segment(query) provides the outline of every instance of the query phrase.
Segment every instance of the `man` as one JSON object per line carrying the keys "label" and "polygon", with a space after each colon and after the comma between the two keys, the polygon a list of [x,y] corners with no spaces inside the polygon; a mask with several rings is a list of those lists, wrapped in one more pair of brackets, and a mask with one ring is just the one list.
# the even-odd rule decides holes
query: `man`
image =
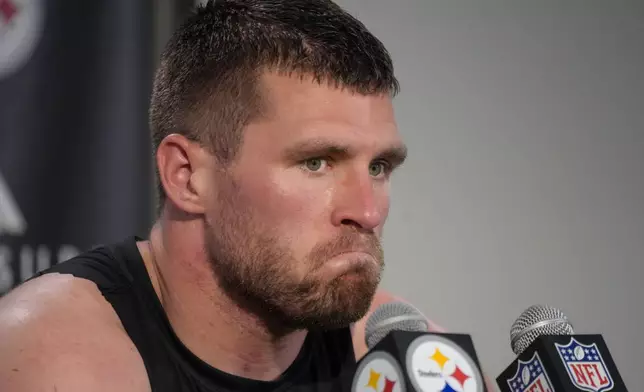
{"label": "man", "polygon": [[0,390],[16,392],[46,391],[77,392],[291,390],[303,391],[330,390],[343,368],[365,354],[364,323],[371,310],[394,297],[377,290],[384,262],[380,239],[389,207],[389,188],[391,172],[405,160],[405,148],[396,127],[391,99],[399,89],[390,58],[383,45],[358,22],[330,1],[322,0],[213,1],[197,9],[169,42],[156,75],[150,113],[160,197],[159,216],[147,239],[133,238],[111,246],[97,248],[45,272],[18,287],[0,302]]}

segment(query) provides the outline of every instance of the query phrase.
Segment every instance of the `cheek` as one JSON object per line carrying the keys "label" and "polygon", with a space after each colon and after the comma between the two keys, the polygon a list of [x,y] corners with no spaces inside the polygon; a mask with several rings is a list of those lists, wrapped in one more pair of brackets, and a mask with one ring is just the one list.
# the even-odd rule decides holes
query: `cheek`
{"label": "cheek", "polygon": [[320,189],[316,189],[314,184],[308,183],[300,178],[291,178],[291,176],[267,177],[262,181],[250,181],[246,187],[248,195],[252,200],[257,218],[262,220],[279,234],[290,238],[294,237],[299,242],[321,223],[332,196],[332,191],[327,187]]}
{"label": "cheek", "polygon": [[383,219],[384,217],[383,222],[384,224],[384,221],[388,216],[390,208],[390,198],[388,193],[385,193],[387,194],[383,196],[381,200],[381,208]]}
{"label": "cheek", "polygon": [[390,199],[390,183],[388,180],[387,182],[381,183],[376,184],[374,188],[375,194],[380,207],[384,213],[387,213],[389,209]]}
{"label": "cheek", "polygon": [[390,199],[389,188],[388,184],[376,190],[376,201],[378,210],[382,217],[382,222],[375,230],[375,231],[379,238],[382,234],[386,220],[389,214],[390,208]]}
{"label": "cheek", "polygon": [[308,187],[305,181],[300,181],[298,185],[276,181],[261,187],[258,194],[263,195],[260,201],[262,219],[266,222],[271,231],[269,235],[289,252],[289,274],[295,280],[301,280],[307,275],[311,267],[306,261],[314,247],[329,237],[328,219],[325,220],[328,202],[331,198],[331,193],[323,189],[321,193]]}

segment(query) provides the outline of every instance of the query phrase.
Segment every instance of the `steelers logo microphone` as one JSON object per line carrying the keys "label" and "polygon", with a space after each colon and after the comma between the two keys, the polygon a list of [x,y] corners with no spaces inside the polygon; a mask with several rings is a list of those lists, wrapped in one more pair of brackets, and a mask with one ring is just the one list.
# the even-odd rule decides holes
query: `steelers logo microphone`
{"label": "steelers logo microphone", "polygon": [[399,301],[381,305],[368,319],[365,334],[365,339],[369,352],[358,362],[356,370],[351,379],[349,390],[353,392],[404,392],[408,391],[439,392],[487,392],[472,341],[469,335],[461,334],[429,332],[427,319],[413,306]]}
{"label": "steelers logo microphone", "polygon": [[602,392],[606,391],[628,392],[601,335],[594,334],[575,334],[572,326],[567,317],[558,309],[542,305],[533,305],[522,313],[511,327],[511,341],[512,349],[518,357],[497,377],[497,384],[502,392],[564,392],[573,391]]}

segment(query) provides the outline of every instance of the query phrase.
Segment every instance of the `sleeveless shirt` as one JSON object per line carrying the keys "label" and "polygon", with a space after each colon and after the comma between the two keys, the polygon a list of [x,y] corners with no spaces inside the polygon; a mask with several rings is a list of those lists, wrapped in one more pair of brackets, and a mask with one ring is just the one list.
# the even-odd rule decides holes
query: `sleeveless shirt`
{"label": "sleeveless shirt", "polygon": [[289,391],[306,392],[338,391],[343,389],[356,364],[349,327],[335,330],[321,331],[309,331],[302,348],[292,365],[276,381],[262,381],[243,378],[220,371],[201,360],[184,345],[175,334],[154,289],[136,244],[138,237],[132,237],[118,243],[98,247],[38,273],[34,277],[54,272],[69,274],[79,278],[87,279],[95,283],[105,299],[111,304],[143,360],[151,387],[152,392],[231,392],[238,391],[283,392]]}

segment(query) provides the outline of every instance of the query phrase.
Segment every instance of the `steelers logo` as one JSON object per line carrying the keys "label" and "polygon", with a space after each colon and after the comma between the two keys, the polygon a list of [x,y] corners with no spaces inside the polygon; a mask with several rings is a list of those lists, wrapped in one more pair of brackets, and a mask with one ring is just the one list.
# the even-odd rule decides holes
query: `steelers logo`
{"label": "steelers logo", "polygon": [[401,369],[396,360],[390,354],[380,351],[375,351],[367,355],[361,363],[356,372],[354,377],[351,392],[405,392],[405,387]]}
{"label": "steelers logo", "polygon": [[450,340],[441,336],[433,335],[422,335],[414,340],[407,351],[406,360],[408,375],[416,390],[431,392],[484,392],[482,376],[472,358],[460,347]]}
{"label": "steelers logo", "polygon": [[44,6],[41,0],[0,0],[0,79],[8,76],[24,66],[31,57],[42,35],[44,24]]}

